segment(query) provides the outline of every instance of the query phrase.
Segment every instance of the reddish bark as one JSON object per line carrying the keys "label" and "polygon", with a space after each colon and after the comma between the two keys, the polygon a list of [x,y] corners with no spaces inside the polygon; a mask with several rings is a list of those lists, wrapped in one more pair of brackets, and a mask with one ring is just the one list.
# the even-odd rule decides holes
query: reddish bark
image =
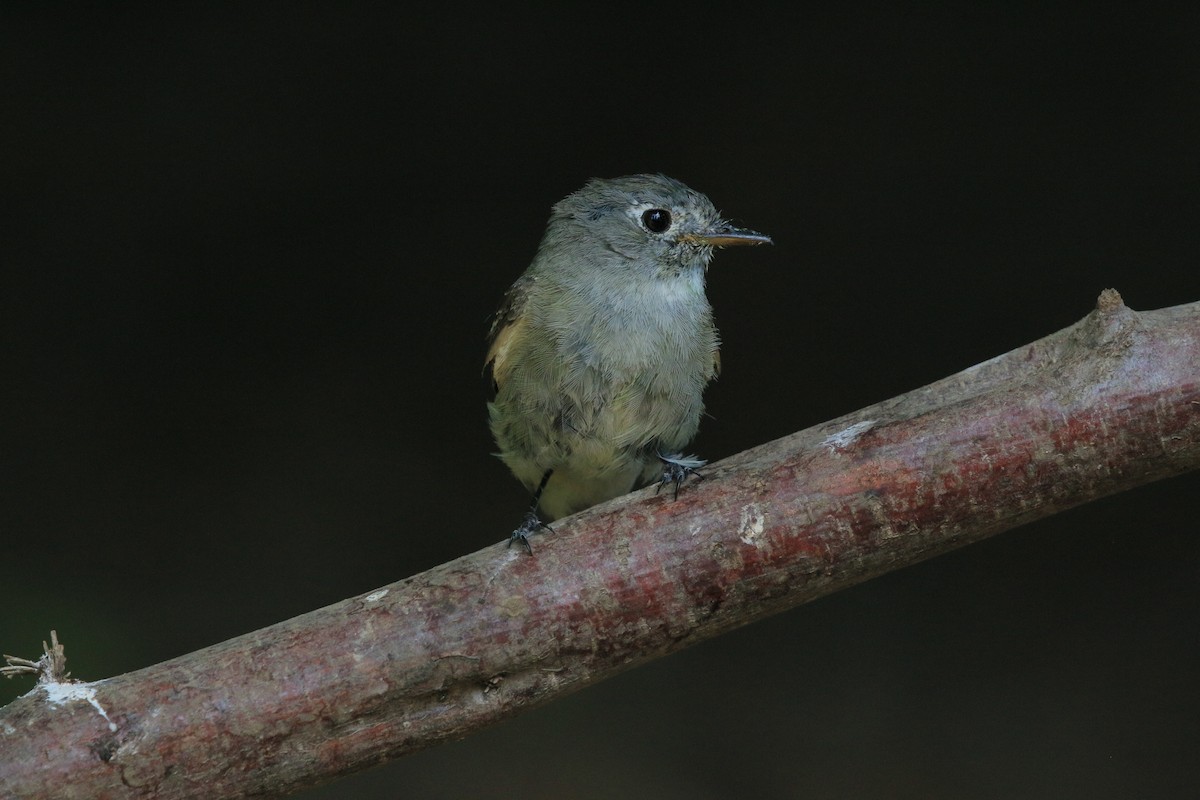
{"label": "reddish bark", "polygon": [[0,796],[218,798],[284,794],[452,738],[630,667],[844,587],[1089,500],[1200,466],[1200,303],[1141,314],[1128,310],[1110,290],[1094,312],[1073,327],[901,397],[741,454],[706,469],[707,480],[686,489],[675,502],[646,491],[591,509],[537,538],[535,558],[501,543],[382,589],[165,663],[92,684],[96,706],[81,698],[55,705],[41,687],[0,710]]}

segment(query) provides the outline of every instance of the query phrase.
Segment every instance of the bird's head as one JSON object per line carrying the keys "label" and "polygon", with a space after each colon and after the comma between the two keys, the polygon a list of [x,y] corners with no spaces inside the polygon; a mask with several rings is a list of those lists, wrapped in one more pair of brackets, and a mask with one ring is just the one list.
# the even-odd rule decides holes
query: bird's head
{"label": "bird's head", "polygon": [[542,249],[566,268],[613,270],[635,276],[666,278],[687,274],[704,273],[716,247],[772,243],[765,234],[733,226],[724,220],[707,197],[680,182],[662,175],[642,174],[610,179],[595,179],[554,206]]}

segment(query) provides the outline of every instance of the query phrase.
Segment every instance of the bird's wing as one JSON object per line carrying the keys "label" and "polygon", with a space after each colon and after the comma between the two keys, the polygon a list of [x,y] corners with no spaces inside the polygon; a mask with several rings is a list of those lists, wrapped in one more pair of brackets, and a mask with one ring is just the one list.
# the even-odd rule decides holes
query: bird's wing
{"label": "bird's wing", "polygon": [[489,345],[485,359],[484,374],[488,379],[493,393],[498,393],[501,386],[506,379],[513,363],[509,358],[513,346],[524,334],[527,323],[526,311],[530,291],[534,278],[523,275],[509,289],[495,315],[487,338]]}

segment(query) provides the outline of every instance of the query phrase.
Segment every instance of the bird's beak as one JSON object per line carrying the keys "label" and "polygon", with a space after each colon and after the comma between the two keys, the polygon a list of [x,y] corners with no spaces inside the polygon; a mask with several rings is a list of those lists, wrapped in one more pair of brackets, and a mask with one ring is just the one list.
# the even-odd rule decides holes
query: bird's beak
{"label": "bird's beak", "polygon": [[751,230],[734,227],[726,223],[721,223],[706,231],[681,237],[698,243],[716,247],[722,247],[740,245],[750,245],[773,244],[772,239],[767,235]]}

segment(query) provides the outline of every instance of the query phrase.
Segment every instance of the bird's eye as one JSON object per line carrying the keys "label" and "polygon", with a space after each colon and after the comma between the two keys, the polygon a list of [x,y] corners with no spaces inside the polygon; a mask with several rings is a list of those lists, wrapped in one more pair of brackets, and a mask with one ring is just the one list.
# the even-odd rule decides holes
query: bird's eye
{"label": "bird's eye", "polygon": [[651,209],[644,212],[642,216],[642,222],[646,229],[654,233],[661,233],[667,230],[671,226],[672,220],[670,212],[664,209]]}

